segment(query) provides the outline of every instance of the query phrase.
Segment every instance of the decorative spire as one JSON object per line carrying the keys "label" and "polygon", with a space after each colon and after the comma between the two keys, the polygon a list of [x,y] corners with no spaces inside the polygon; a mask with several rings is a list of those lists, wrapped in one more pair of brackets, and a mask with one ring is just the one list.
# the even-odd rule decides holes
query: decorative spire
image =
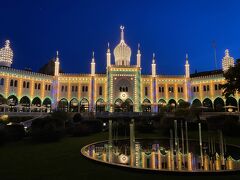
{"label": "decorative spire", "polygon": [[188,64],[188,53],[186,53],[186,64]]}
{"label": "decorative spire", "polygon": [[110,53],[110,46],[109,42],[107,43],[108,49],[107,47],[107,52]]}
{"label": "decorative spire", "polygon": [[155,64],[155,53],[153,53],[152,65],[153,64]]}
{"label": "decorative spire", "polygon": [[95,63],[94,50],[92,53],[92,63]]}
{"label": "decorative spire", "polygon": [[56,51],[56,62],[59,62],[59,51]]}
{"label": "decorative spire", "polygon": [[225,51],[225,57],[230,57],[229,52],[229,50],[227,48]]}
{"label": "decorative spire", "polygon": [[10,47],[10,42],[11,41],[7,40],[5,42],[5,47],[8,48]]}
{"label": "decorative spire", "polygon": [[121,31],[121,41],[124,41],[124,26],[121,25],[120,27]]}
{"label": "decorative spire", "polygon": [[140,43],[138,43],[138,54],[140,54]]}

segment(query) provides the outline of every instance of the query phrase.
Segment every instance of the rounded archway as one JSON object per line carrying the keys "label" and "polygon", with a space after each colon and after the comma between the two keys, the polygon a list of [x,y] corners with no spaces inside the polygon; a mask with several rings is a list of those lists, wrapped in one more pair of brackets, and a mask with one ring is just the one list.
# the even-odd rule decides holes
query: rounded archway
{"label": "rounded archway", "polygon": [[233,110],[231,111],[236,111],[238,107],[237,100],[233,97],[228,97],[226,100],[226,110],[231,109]]}
{"label": "rounded archway", "polygon": [[174,99],[171,99],[168,101],[168,105],[169,111],[174,111],[176,108],[177,104],[175,100]]}
{"label": "rounded archway", "polygon": [[48,112],[51,112],[51,103],[52,103],[50,98],[45,98],[43,102],[43,106],[47,109],[44,111]]}
{"label": "rounded archway", "polygon": [[204,109],[202,110],[207,111],[212,111],[213,107],[213,103],[212,102],[209,98],[206,98],[204,99],[202,105],[203,103],[203,107]]}
{"label": "rounded archway", "polygon": [[73,98],[70,102],[70,112],[78,112],[78,108],[79,104],[77,99],[75,98]]}
{"label": "rounded archway", "polygon": [[128,98],[129,99],[124,100],[126,101],[122,103],[122,108],[124,112],[133,112],[133,101],[132,100]]}
{"label": "rounded archway", "polygon": [[224,100],[221,98],[219,97],[215,99],[214,102],[214,110],[217,112],[223,112],[224,110]]}
{"label": "rounded archway", "polygon": [[122,112],[123,111],[122,106],[123,101],[121,99],[117,99],[114,104],[114,112]]}
{"label": "rounded archway", "polygon": [[203,106],[202,105],[201,101],[198,99],[194,99],[191,106],[191,107],[195,108]]}
{"label": "rounded archway", "polygon": [[103,99],[98,99],[96,102],[96,112],[104,112],[105,110],[105,104]]}
{"label": "rounded archway", "polygon": [[145,112],[151,112],[151,104],[150,100],[146,99],[145,98],[142,104],[142,111]]}
{"label": "rounded archway", "polygon": [[39,97],[35,97],[32,101],[32,108],[34,112],[38,112],[41,111],[41,103],[42,103],[40,98]]}
{"label": "rounded archway", "polygon": [[4,112],[7,105],[7,100],[1,93],[0,95],[0,112]]}
{"label": "rounded archway", "polygon": [[22,107],[23,107],[22,110],[24,112],[29,112],[30,108],[31,101],[30,100],[27,96],[23,96],[20,100],[20,102],[19,102]]}
{"label": "rounded archway", "polygon": [[68,103],[67,99],[64,98],[62,99],[58,102],[58,110],[68,112]]}
{"label": "rounded archway", "polygon": [[10,111],[13,112],[17,112],[17,107],[16,107],[18,104],[18,98],[14,95],[12,95],[8,97],[8,104],[10,107]]}
{"label": "rounded archway", "polygon": [[89,112],[89,101],[85,98],[81,100],[80,105],[80,112]]}
{"label": "rounded archway", "polygon": [[158,112],[162,112],[162,111],[166,106],[166,101],[164,99],[160,99],[158,102]]}

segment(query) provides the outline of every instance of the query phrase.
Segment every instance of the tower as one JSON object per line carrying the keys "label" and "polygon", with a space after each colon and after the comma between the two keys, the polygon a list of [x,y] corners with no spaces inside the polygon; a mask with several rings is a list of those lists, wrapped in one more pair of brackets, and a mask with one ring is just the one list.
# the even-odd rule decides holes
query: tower
{"label": "tower", "polygon": [[91,70],[91,76],[95,76],[95,62],[94,51],[92,54]]}
{"label": "tower", "polygon": [[155,57],[155,53],[153,53],[152,66],[151,64],[152,68],[152,77],[156,77],[156,68]]}
{"label": "tower", "polygon": [[4,47],[0,49],[0,66],[2,66],[11,67],[13,58],[13,52],[10,46],[10,41],[8,40],[5,41],[5,45]]}
{"label": "tower", "polygon": [[59,74],[59,68],[60,64],[59,59],[59,53],[60,52],[56,51],[56,58],[54,64],[54,76],[58,76]]}
{"label": "tower", "polygon": [[141,67],[141,55],[140,48],[140,44],[138,44],[137,58],[137,67]]}
{"label": "tower", "polygon": [[111,66],[111,57],[110,46],[108,42],[108,47],[106,55],[107,63],[107,67]]}
{"label": "tower", "polygon": [[185,76],[186,78],[190,78],[190,66],[188,60],[188,54],[186,54],[185,68]]}
{"label": "tower", "polygon": [[234,59],[235,58],[231,57],[230,58],[229,51],[227,48],[225,51],[225,55],[222,60],[222,69],[224,72],[228,71],[229,68],[234,66]]}

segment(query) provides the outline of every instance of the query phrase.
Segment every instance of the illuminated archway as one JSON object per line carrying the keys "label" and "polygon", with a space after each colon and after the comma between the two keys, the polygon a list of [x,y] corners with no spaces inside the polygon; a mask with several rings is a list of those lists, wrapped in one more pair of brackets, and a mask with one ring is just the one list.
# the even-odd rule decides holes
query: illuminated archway
{"label": "illuminated archway", "polygon": [[226,107],[234,106],[232,107],[235,107],[231,109],[234,111],[236,111],[238,106],[237,101],[234,97],[228,97],[226,100]]}
{"label": "illuminated archway", "polygon": [[45,98],[43,102],[43,106],[46,108],[46,112],[51,112],[51,103],[52,103],[50,98]]}
{"label": "illuminated archway", "polygon": [[14,95],[12,95],[8,97],[8,104],[10,107],[10,111],[13,112],[17,112],[17,107],[16,107],[18,104],[18,98]]}
{"label": "illuminated archway", "polygon": [[73,98],[70,102],[70,112],[78,112],[79,103],[77,99],[75,98]]}
{"label": "illuminated archway", "polygon": [[191,107],[195,108],[203,106],[202,105],[201,101],[198,99],[194,99],[191,106]]}
{"label": "illuminated archway", "polygon": [[204,99],[202,104],[204,105],[202,106],[206,108],[202,110],[207,111],[212,111],[213,109],[213,105],[212,101],[208,98],[206,98]]}
{"label": "illuminated archway", "polygon": [[98,99],[96,102],[96,112],[104,112],[105,111],[105,107],[104,100],[102,99]]}
{"label": "illuminated archway", "polygon": [[23,106],[22,110],[23,112],[27,112],[30,111],[30,106],[31,102],[29,98],[27,96],[23,96],[20,100],[21,107],[22,106]]}
{"label": "illuminated archway", "polygon": [[165,100],[164,99],[160,99],[158,102],[158,112],[160,112],[165,108],[167,104]]}
{"label": "illuminated archway", "polygon": [[217,112],[223,112],[224,110],[224,102],[222,98],[219,97],[215,99],[214,102],[214,110]]}
{"label": "illuminated archway", "polygon": [[89,112],[89,101],[85,98],[81,100],[80,105],[80,112]]}
{"label": "illuminated archway", "polygon": [[142,111],[145,112],[151,112],[151,101],[147,99],[144,99],[143,103],[142,104]]}
{"label": "illuminated archway", "polygon": [[122,100],[118,98],[115,102],[114,105],[114,112],[122,112],[123,111],[122,106],[123,101]]}
{"label": "illuminated archway", "polygon": [[61,99],[58,103],[58,110],[68,112],[68,102],[66,98]]}

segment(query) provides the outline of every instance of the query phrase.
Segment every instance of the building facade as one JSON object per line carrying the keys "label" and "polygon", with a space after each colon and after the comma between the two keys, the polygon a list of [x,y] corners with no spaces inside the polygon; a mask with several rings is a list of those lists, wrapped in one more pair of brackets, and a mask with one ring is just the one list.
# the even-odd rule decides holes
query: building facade
{"label": "building facade", "polygon": [[[113,51],[114,59],[114,63],[112,63],[112,55],[108,44],[106,55],[106,63],[107,65],[105,74],[97,74],[95,70],[96,63],[95,58],[93,53],[91,64],[91,74],[68,74],[59,72],[60,62],[59,56],[57,52],[54,64],[54,75],[48,75],[24,70],[20,70],[11,68],[13,53],[10,47],[10,42],[7,40],[5,45],[0,51],[0,97],[7,100],[7,104],[16,111],[28,111],[32,109],[45,109],[49,110],[56,109],[73,112],[101,112],[105,111],[112,112],[126,111],[141,112],[156,112],[160,111],[162,107],[167,106],[176,107],[182,101],[190,102],[192,105],[203,106],[215,111],[223,111],[224,107],[228,105],[234,106],[239,110],[239,95],[225,99],[222,95],[222,91],[219,86],[225,82],[223,74],[230,66],[234,66],[234,60],[230,55],[227,49],[222,61],[223,69],[219,70],[190,74],[190,66],[187,54],[185,61],[185,74],[176,76],[157,74],[155,54],[153,54],[151,67],[153,72],[148,75],[141,74],[141,55],[140,46],[138,46],[138,50],[136,54],[136,65],[132,65],[131,60],[132,53],[124,38],[124,27],[120,26],[121,36],[120,41]],[[1,107],[3,107],[3,99],[0,103]]]}

